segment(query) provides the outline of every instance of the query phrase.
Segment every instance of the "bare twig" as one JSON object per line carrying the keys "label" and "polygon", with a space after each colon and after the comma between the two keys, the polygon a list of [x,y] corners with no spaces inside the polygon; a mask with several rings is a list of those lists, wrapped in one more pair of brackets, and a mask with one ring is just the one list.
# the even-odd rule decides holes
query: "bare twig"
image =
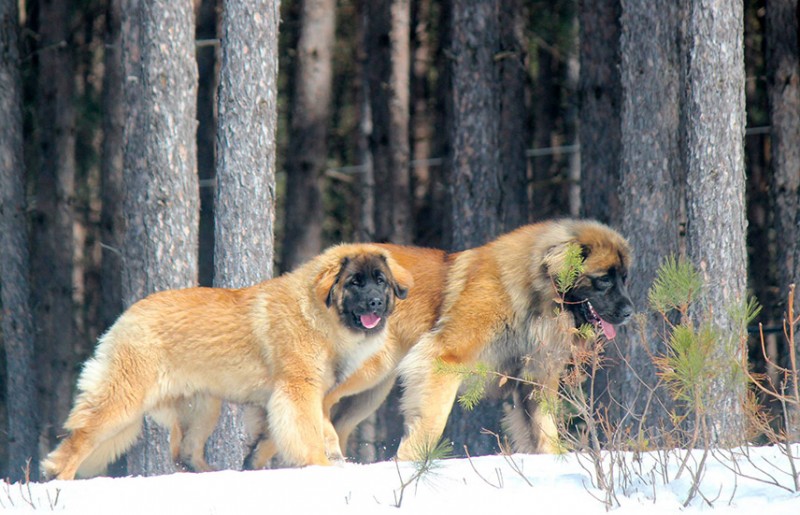
{"label": "bare twig", "polygon": [[494,484],[488,480],[479,472],[474,463],[468,450],[467,444],[463,446],[463,447],[468,460],[473,470],[479,478],[492,487],[498,489],[502,488],[502,485],[499,486]]}
{"label": "bare twig", "polygon": [[499,434],[482,427],[481,434],[491,435],[495,437],[498,446],[505,461],[513,471],[519,475],[529,486],[533,487],[533,485],[530,481],[524,474],[521,468],[514,459],[512,454],[508,448],[508,446],[503,444]]}

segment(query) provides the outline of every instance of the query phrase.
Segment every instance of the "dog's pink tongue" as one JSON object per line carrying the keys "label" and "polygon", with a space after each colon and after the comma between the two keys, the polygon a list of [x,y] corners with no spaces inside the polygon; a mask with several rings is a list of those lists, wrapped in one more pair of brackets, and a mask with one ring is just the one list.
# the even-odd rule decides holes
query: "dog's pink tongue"
{"label": "dog's pink tongue", "polygon": [[381,317],[375,314],[365,314],[360,316],[360,320],[363,326],[368,329],[374,328],[381,321]]}
{"label": "dog's pink tongue", "polygon": [[601,318],[600,320],[603,332],[607,340],[613,340],[616,336],[617,333],[614,325],[608,322]]}

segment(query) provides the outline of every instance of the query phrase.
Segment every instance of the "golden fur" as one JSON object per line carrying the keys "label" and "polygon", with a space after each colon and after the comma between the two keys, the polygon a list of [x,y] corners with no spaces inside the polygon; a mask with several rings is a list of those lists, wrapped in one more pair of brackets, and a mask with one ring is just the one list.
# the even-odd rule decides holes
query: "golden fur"
{"label": "golden fur", "polygon": [[[350,408],[342,411],[343,416],[335,421],[335,430],[330,424],[326,424],[325,445],[328,456],[340,460],[351,431],[381,404],[395,383],[397,366],[408,352],[433,325],[437,318],[444,288],[448,257],[444,251],[440,250],[389,244],[378,244],[377,246],[389,252],[395,261],[414,278],[414,287],[410,289],[407,299],[398,305],[388,320],[388,334],[384,345],[374,354],[364,361],[361,367],[344,381],[329,391],[324,398],[324,411],[329,421],[332,407],[344,398]],[[265,413],[257,407],[249,406],[247,410],[249,433],[262,437],[249,459],[249,467],[262,469],[278,451],[267,427],[263,424]]]}
{"label": "golden fur", "polygon": [[[563,309],[556,316],[558,295],[554,286],[554,277],[564,266],[569,244],[578,244],[585,252],[585,271],[576,283],[576,289],[585,287],[594,278],[611,272],[624,277],[630,262],[629,245],[622,236],[602,224],[587,221],[560,220],[524,226],[481,247],[459,253],[450,265],[439,318],[431,331],[425,334],[400,365],[400,374],[404,390],[401,406],[405,422],[405,435],[396,454],[402,460],[418,459],[420,451],[439,441],[462,379],[458,374],[437,372],[438,363],[469,366],[481,362],[493,369],[527,378],[550,391],[555,391],[574,344],[571,328],[577,325],[573,309]],[[505,422],[516,451],[524,452],[552,452],[557,438],[555,420],[536,401],[536,395],[521,396],[515,388],[514,405]],[[623,320],[631,314],[632,308],[623,283],[619,302]]]}
{"label": "golden fur", "polygon": [[[132,305],[101,338],[93,356],[85,365],[78,382],[79,393],[64,427],[70,433],[42,463],[46,475],[63,479],[100,474],[109,462],[127,450],[139,434],[145,413],[173,430],[172,454],[195,459],[197,442],[205,440],[211,432],[204,424],[187,424],[187,420],[217,420],[220,398],[262,406],[268,411],[271,434],[284,459],[293,465],[330,464],[323,445],[322,395],[333,386],[383,345],[386,330],[358,332],[342,323],[341,300],[344,289],[338,284],[346,266],[356,270],[365,263],[381,261],[394,290],[390,302],[411,286],[412,278],[384,249],[370,245],[343,245],[332,248],[290,274],[242,289],[196,288],[158,292]],[[205,466],[201,449],[198,468]]]}
{"label": "golden fur", "polygon": [[[406,435],[398,452],[400,459],[415,459],[419,450],[440,438],[461,381],[457,375],[436,373],[438,360],[455,365],[472,365],[480,361],[496,368],[520,368],[509,372],[524,374],[548,388],[555,388],[571,354],[573,343],[569,330],[577,323],[569,310],[563,310],[560,317],[554,316],[557,296],[552,276],[563,266],[567,247],[574,242],[587,252],[585,274],[576,281],[580,287],[617,266],[623,273],[630,263],[629,244],[617,233],[604,225],[591,221],[558,220],[524,226],[481,247],[453,254],[437,250],[382,244],[415,278],[415,287],[389,320],[389,333],[384,347],[364,362],[361,368],[324,397],[324,410],[332,419],[335,430],[326,432],[326,450],[333,457],[341,445],[343,451],[353,429],[376,409],[389,393],[400,370],[404,389],[402,408],[406,423]],[[506,426],[515,449],[520,452],[547,452],[553,450],[556,429],[554,420],[540,409],[534,396],[513,387],[514,404],[506,418]],[[257,468],[263,467],[275,453],[274,442],[264,438],[256,448],[251,465]]]}

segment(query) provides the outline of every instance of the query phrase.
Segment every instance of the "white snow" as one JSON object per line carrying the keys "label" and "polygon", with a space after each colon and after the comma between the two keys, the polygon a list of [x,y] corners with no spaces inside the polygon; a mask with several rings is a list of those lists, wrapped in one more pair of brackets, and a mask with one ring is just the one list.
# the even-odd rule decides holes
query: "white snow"
{"label": "white snow", "polygon": [[[386,462],[364,465],[349,463],[336,466],[254,471],[224,471],[198,474],[182,473],[157,477],[101,478],[26,484],[0,484],[0,513],[52,512],[87,515],[100,514],[207,514],[211,515],[274,514],[335,514],[424,513],[448,515],[481,513],[604,514],[603,492],[592,486],[589,461],[572,453],[561,456],[541,455],[486,456],[468,459],[441,460],[433,472],[406,487],[400,509],[396,508],[401,482],[414,476],[414,464]],[[739,455],[736,461],[748,478],[731,472],[730,452],[709,458],[700,489],[707,502],[699,496],[686,508],[682,506],[691,488],[691,474],[686,472],[674,480],[680,454],[672,454],[668,461],[669,482],[662,481],[663,455],[645,454],[636,462],[631,454],[624,455],[628,473],[625,488],[616,488],[620,506],[612,509],[613,513],[654,515],[684,513],[800,515],[800,494],[763,482],[776,480],[791,489],[792,484],[788,459],[777,447],[750,448],[750,461]],[[699,454],[696,450],[689,471],[695,471]],[[513,468],[509,458],[522,470],[522,475]],[[800,455],[800,444],[794,450]]]}

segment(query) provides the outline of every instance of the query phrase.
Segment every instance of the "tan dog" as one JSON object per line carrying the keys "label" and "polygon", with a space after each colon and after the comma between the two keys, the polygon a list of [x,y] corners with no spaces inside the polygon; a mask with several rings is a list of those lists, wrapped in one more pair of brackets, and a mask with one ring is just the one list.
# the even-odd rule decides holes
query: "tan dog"
{"label": "tan dog", "polygon": [[[326,453],[333,459],[342,459],[347,440],[353,429],[383,402],[395,382],[397,366],[410,350],[433,325],[438,317],[448,265],[449,256],[442,250],[387,244],[376,245],[389,252],[397,263],[414,277],[414,285],[405,301],[399,304],[388,321],[389,330],[385,344],[378,352],[367,358],[358,370],[327,393],[324,400],[324,411],[328,421],[333,406],[341,399],[348,408],[336,411],[344,416],[334,419],[336,428],[326,423],[325,442]],[[262,469],[279,452],[275,440],[271,439],[266,414],[260,407],[250,405],[247,410],[248,430],[259,441],[247,461],[248,468]],[[194,453],[202,452],[205,442],[195,442]]]}
{"label": "tan dog", "polygon": [[[41,464],[47,475],[61,479],[100,474],[109,462],[127,450],[139,434],[145,413],[175,431],[185,420],[187,406],[213,412],[218,398],[264,406],[269,414],[269,424],[275,443],[285,460],[293,465],[330,464],[323,445],[323,394],[344,380],[385,343],[386,318],[394,308],[395,298],[405,298],[413,279],[385,250],[372,245],[343,245],[332,248],[290,274],[243,289],[195,288],[158,292],[132,305],[103,337],[80,375],[76,402],[64,426],[70,433]],[[197,425],[198,435],[207,429]],[[173,444],[174,454],[182,446]]]}
{"label": "tan dog", "polygon": [[[577,341],[571,329],[589,322],[609,340],[616,336],[614,325],[627,322],[634,310],[625,285],[630,259],[629,245],[623,237],[608,227],[593,221],[558,220],[523,227],[480,247],[459,253],[450,265],[439,317],[432,331],[426,333],[400,365],[400,374],[404,390],[401,406],[405,422],[405,435],[396,454],[400,460],[414,460],[438,441],[443,431],[462,379],[458,374],[441,373],[441,365],[470,366],[482,361],[490,368],[515,377],[524,377],[550,392],[555,392]],[[558,439],[553,415],[542,408],[533,392],[520,393],[519,385],[510,385],[514,396],[514,407],[505,418],[515,452],[552,452]],[[559,305],[555,277],[565,267],[568,250],[572,244],[578,246],[584,260],[584,271],[564,297],[565,303]]]}
{"label": "tan dog", "polygon": [[[353,429],[379,406],[394,385],[399,362],[405,389],[402,404],[407,432],[398,454],[401,459],[415,459],[421,449],[439,440],[461,381],[457,375],[437,373],[438,361],[455,365],[471,365],[480,361],[516,377],[526,376],[549,388],[555,388],[571,355],[573,343],[570,328],[590,322],[609,339],[615,336],[614,324],[625,323],[633,308],[624,285],[631,254],[626,240],[607,226],[591,221],[559,220],[524,226],[482,247],[450,255],[442,251],[382,244],[415,278],[415,287],[390,319],[387,343],[355,373],[325,396],[325,412],[333,414],[334,433],[326,432],[326,450],[333,457],[340,445],[343,450]],[[547,452],[553,450],[556,422],[539,407],[536,396],[518,385],[509,384],[515,407],[506,415],[506,426],[516,452]],[[571,243],[581,247],[586,269],[567,296],[567,309],[555,318],[558,297],[553,278],[563,266],[566,250]],[[261,469],[276,452],[274,442],[265,437],[256,448],[251,465]]]}

